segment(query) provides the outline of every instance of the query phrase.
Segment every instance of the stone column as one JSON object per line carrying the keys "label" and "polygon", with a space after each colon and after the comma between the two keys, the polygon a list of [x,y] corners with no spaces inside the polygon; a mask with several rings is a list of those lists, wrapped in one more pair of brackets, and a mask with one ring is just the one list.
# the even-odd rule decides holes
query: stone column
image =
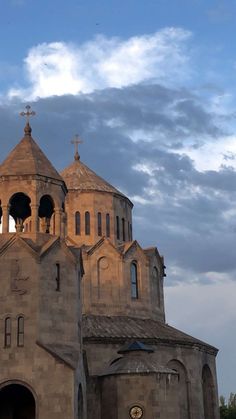
{"label": "stone column", "polygon": [[2,205],[2,233],[5,233],[9,232],[9,206],[7,205]]}
{"label": "stone column", "polygon": [[34,233],[38,232],[39,230],[39,224],[38,209],[38,205],[31,204],[31,232]]}
{"label": "stone column", "polygon": [[61,236],[61,216],[62,210],[58,207],[56,207],[55,210],[55,235]]}

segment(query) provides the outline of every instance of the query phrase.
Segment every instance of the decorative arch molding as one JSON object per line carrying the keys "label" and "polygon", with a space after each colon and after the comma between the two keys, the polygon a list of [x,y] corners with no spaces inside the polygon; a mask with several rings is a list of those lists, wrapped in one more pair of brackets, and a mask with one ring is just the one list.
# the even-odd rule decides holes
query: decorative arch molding
{"label": "decorative arch molding", "polygon": [[36,402],[38,401],[38,397],[33,387],[33,383],[27,382],[23,380],[19,379],[21,378],[18,378],[14,379],[5,379],[0,381],[0,390],[6,386],[13,384],[20,385],[27,388],[32,394]]}
{"label": "decorative arch molding", "polygon": [[[11,199],[14,195],[18,193],[22,193],[28,196],[29,197],[31,202],[33,203],[34,201],[34,196],[31,191],[31,194],[29,189],[30,188],[28,188],[22,184],[20,186],[20,190],[19,190],[16,188],[10,188],[6,191],[4,191],[4,197],[2,197],[1,202],[2,200],[2,205],[9,205]],[[18,186],[19,188],[19,185]]]}
{"label": "decorative arch molding", "polygon": [[65,204],[63,198],[61,201],[59,198],[57,194],[55,194],[55,191],[51,193],[45,193],[45,191],[37,195],[37,205],[40,205],[40,202],[43,197],[46,196],[50,197],[54,204],[54,207],[61,208],[63,211],[65,208]]}
{"label": "decorative arch molding", "polygon": [[26,389],[31,395],[34,401],[35,414],[35,418],[33,419],[38,419],[38,397],[33,387],[33,385],[28,383],[23,380],[19,379],[6,379],[0,382],[0,393],[1,395],[1,391],[8,387],[12,385],[15,385]]}
{"label": "decorative arch molding", "polygon": [[179,374],[179,403],[180,415],[181,419],[191,419],[190,412],[190,389],[189,385],[190,385],[188,374],[188,372],[183,362],[177,359],[172,359],[167,363],[167,367],[174,370],[175,371]]}
{"label": "decorative arch molding", "polygon": [[110,266],[109,259],[105,256],[101,256],[97,261],[97,298],[100,299],[107,298],[111,299],[112,297],[112,288],[111,273],[109,268]]}
{"label": "decorative arch molding", "polygon": [[202,387],[203,399],[204,415],[204,419],[214,419],[215,417],[215,408],[216,404],[215,391],[215,387],[213,377],[213,375],[210,368],[208,364],[205,364],[202,369]]}

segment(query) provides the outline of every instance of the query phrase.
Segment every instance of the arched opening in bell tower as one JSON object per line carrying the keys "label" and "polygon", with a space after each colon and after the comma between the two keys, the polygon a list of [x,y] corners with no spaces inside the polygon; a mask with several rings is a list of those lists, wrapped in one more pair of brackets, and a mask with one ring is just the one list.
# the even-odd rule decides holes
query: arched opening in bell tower
{"label": "arched opening in bell tower", "polygon": [[12,383],[13,384],[8,384],[0,388],[0,419],[36,419],[36,406],[35,399],[32,393],[25,385]]}
{"label": "arched opening in bell tower", "polygon": [[15,223],[15,231],[19,232],[23,232],[24,230],[24,223],[27,218],[31,216],[31,209],[30,205],[31,201],[29,197],[25,194],[21,192],[18,192],[12,196],[9,202],[9,213],[10,219],[13,218]]}
{"label": "arched opening in bell tower", "polygon": [[53,226],[51,224],[52,217],[54,213],[54,202],[50,195],[45,195],[41,197],[40,202],[38,214],[41,221],[41,231],[44,233],[50,233],[50,228],[52,229]]}

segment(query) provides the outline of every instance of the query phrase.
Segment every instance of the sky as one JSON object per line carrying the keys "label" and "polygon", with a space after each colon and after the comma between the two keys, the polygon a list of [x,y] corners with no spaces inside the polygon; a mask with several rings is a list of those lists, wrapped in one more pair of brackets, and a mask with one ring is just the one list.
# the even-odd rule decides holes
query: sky
{"label": "sky", "polygon": [[69,142],[77,132],[84,143],[80,146],[81,160],[128,196],[134,203],[134,235],[142,246],[156,245],[165,258],[167,277],[165,281],[166,314],[168,323],[212,344],[220,350],[217,358],[219,393],[227,396],[231,391],[236,392],[235,324],[236,270],[235,244],[236,240],[236,63],[235,33],[236,0],[67,0],[0,0],[0,93],[1,161],[22,137],[24,122],[18,113],[29,103],[37,114],[32,120],[33,136],[55,166],[60,170],[70,164],[73,158],[73,149]]}

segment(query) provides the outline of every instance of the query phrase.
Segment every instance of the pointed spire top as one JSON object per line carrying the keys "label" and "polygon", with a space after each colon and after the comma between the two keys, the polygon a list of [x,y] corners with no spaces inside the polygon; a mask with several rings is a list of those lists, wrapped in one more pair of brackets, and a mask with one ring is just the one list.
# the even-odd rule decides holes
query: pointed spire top
{"label": "pointed spire top", "polygon": [[75,153],[74,157],[75,161],[76,161],[80,160],[80,156],[78,150],[78,145],[83,143],[82,139],[81,141],[78,134],[76,134],[74,139],[72,141],[71,139],[71,144],[74,144],[75,148]]}
{"label": "pointed spire top", "polygon": [[26,125],[24,129],[25,135],[26,136],[31,136],[32,129],[29,122],[30,118],[31,117],[36,115],[36,112],[32,111],[30,105],[26,105],[26,112],[24,111],[20,112],[20,116],[26,117]]}

